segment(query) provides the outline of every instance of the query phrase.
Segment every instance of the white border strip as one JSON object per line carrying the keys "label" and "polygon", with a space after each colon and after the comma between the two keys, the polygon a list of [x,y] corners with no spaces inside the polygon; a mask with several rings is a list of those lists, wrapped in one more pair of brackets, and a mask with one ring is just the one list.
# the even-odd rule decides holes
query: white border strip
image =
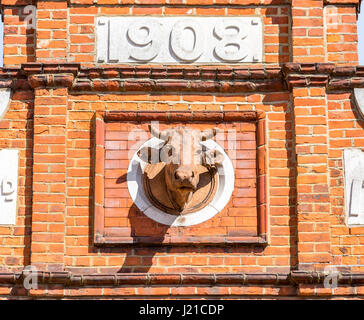
{"label": "white border strip", "polygon": [[364,88],[354,88],[354,95],[356,104],[362,117],[364,117]]}

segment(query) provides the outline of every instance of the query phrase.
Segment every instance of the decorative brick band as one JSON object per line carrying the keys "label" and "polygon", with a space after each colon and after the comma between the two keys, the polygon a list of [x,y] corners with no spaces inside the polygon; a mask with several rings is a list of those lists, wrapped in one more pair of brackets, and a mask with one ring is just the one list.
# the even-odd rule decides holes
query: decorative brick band
{"label": "decorative brick band", "polygon": [[70,73],[74,75],[75,77],[79,72],[80,68],[80,64],[78,63],[26,63],[28,64],[23,64],[21,65],[21,69],[22,73],[27,75],[36,74],[51,74],[66,73]]}
{"label": "decorative brick band", "polygon": [[30,86],[34,89],[38,88],[59,87],[63,87],[70,88],[72,85],[74,79],[74,75],[72,74],[38,74],[34,75],[30,75],[28,79],[29,81]]}
{"label": "decorative brick band", "polygon": [[337,79],[330,81],[330,83],[328,85],[328,89],[333,91],[346,90],[350,90],[354,88],[364,88],[364,77],[360,78],[358,78],[352,77],[354,78],[342,79]]}
{"label": "decorative brick band", "polygon": [[275,91],[284,89],[280,67],[266,68],[229,68],[193,67],[189,68],[171,67],[129,67],[107,68],[96,68],[82,69],[79,74],[76,82],[72,89],[76,91],[186,91],[219,92],[242,92],[265,91]]}
{"label": "decorative brick band", "polygon": [[0,68],[0,88],[28,89],[30,84],[32,88],[45,87],[68,87],[74,92],[203,92],[235,93],[240,92],[267,92],[291,90],[295,87],[301,87],[320,86],[325,87],[329,90],[348,90],[359,87],[364,87],[364,66],[337,66],[331,63],[287,63],[280,67],[242,68],[214,67],[191,67],[187,68],[173,67],[128,66],[120,67],[81,68],[80,64],[74,63],[57,64],[53,63],[27,63],[17,69]]}
{"label": "decorative brick band", "polygon": [[22,74],[20,69],[8,68],[0,68],[0,88],[10,88],[14,90],[26,90],[30,89],[29,83],[28,82],[27,77]]}
{"label": "decorative brick band", "polygon": [[287,63],[282,68],[282,73],[283,73],[289,89],[291,90],[295,87],[303,87],[318,86],[325,87],[329,90],[349,90],[356,87],[364,87],[364,66],[337,66],[331,63],[303,63],[305,64],[297,63]]}
{"label": "decorative brick band", "polygon": [[79,78],[94,79],[139,79],[143,78],[158,79],[208,80],[226,80],[230,81],[239,80],[276,79],[281,79],[281,67],[271,67],[251,68],[247,67],[243,68],[216,67],[207,67],[201,66],[187,67],[183,68],[170,66],[166,67],[124,66],[126,67],[114,67],[92,68],[82,68],[79,74]]}
{"label": "decorative brick band", "polygon": [[224,93],[247,92],[261,92],[278,91],[285,90],[281,80],[253,81],[236,81],[232,82],[222,81],[190,81],[180,80],[176,81],[168,80],[141,80],[89,80],[77,81],[72,88],[73,91],[120,92],[148,92],[152,91],[163,92],[174,92],[178,91],[189,92],[217,92]]}
{"label": "decorative brick band", "polygon": [[325,75],[288,75],[287,74],[286,79],[288,86],[288,87],[291,91],[294,87],[304,87],[317,86],[321,86],[325,87],[328,85],[329,81],[329,76]]}
{"label": "decorative brick band", "polygon": [[155,111],[151,112],[147,111],[132,111],[114,112],[110,112],[99,112],[99,116],[103,118],[106,121],[133,121],[142,123],[142,122],[158,120],[158,121],[173,122],[179,121],[184,122],[196,121],[197,122],[221,122],[244,121],[252,122],[265,117],[263,112],[249,111],[183,111]]}
{"label": "decorative brick band", "polygon": [[[39,283],[46,284],[62,284],[65,286],[110,286],[133,285],[145,286],[174,285],[267,285],[279,285],[322,284],[327,276],[324,272],[318,272],[293,271],[289,273],[271,273],[211,274],[157,274],[141,273],[99,274],[74,274],[71,272],[41,272],[33,273],[33,275],[37,275]],[[343,285],[364,285],[364,273],[338,273],[338,284]],[[17,273],[0,273],[0,284],[20,284],[30,272],[19,272]]]}
{"label": "decorative brick band", "polygon": [[324,74],[328,75],[332,77],[355,76],[364,76],[364,66],[338,66],[332,63],[287,63],[282,66],[282,71],[285,75],[294,73],[303,74]]}

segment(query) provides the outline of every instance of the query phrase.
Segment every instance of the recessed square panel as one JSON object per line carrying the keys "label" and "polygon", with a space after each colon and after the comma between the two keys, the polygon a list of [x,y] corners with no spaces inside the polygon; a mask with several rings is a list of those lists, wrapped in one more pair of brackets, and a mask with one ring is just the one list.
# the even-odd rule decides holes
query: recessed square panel
{"label": "recessed square panel", "polygon": [[[124,112],[99,114],[96,123],[96,131],[95,216],[95,244],[184,244],[188,245],[205,244],[266,243],[265,218],[266,211],[265,196],[265,137],[264,118],[252,110],[245,112],[190,112]],[[209,140],[214,149],[216,145],[226,156],[227,163],[231,163],[232,176],[222,163],[216,174],[220,187],[207,189],[214,178],[201,180],[204,188],[192,203],[191,210],[179,215],[171,210],[164,210],[163,206],[171,208],[168,198],[168,192],[163,193],[164,178],[158,178],[163,166],[156,166],[148,173],[152,178],[148,185],[143,181],[145,166],[136,154],[141,146],[154,139],[150,133],[149,125],[157,122],[161,131],[181,127],[190,130],[205,132],[212,129],[218,129],[218,133],[214,138]],[[200,202],[209,201],[207,204],[199,203],[200,196]],[[225,189],[229,195],[224,196]]]}

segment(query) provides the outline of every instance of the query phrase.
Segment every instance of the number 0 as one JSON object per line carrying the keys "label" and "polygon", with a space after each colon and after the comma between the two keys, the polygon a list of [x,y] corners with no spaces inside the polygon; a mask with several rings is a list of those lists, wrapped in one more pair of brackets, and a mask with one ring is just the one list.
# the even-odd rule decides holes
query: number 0
{"label": "number 0", "polygon": [[[198,59],[202,55],[204,46],[204,38],[201,32],[201,25],[197,21],[186,19],[179,21],[173,26],[170,37],[171,41],[171,48],[173,52],[180,60],[187,61],[193,61]],[[188,29],[191,30],[194,36],[194,42],[192,48],[186,48],[183,42],[183,32]]]}

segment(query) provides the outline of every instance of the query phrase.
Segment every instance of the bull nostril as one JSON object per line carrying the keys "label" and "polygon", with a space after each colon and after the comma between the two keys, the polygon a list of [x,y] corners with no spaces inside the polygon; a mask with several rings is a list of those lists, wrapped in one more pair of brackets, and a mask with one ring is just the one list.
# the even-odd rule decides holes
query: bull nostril
{"label": "bull nostril", "polygon": [[195,175],[193,171],[192,172],[191,176],[193,179]]}

